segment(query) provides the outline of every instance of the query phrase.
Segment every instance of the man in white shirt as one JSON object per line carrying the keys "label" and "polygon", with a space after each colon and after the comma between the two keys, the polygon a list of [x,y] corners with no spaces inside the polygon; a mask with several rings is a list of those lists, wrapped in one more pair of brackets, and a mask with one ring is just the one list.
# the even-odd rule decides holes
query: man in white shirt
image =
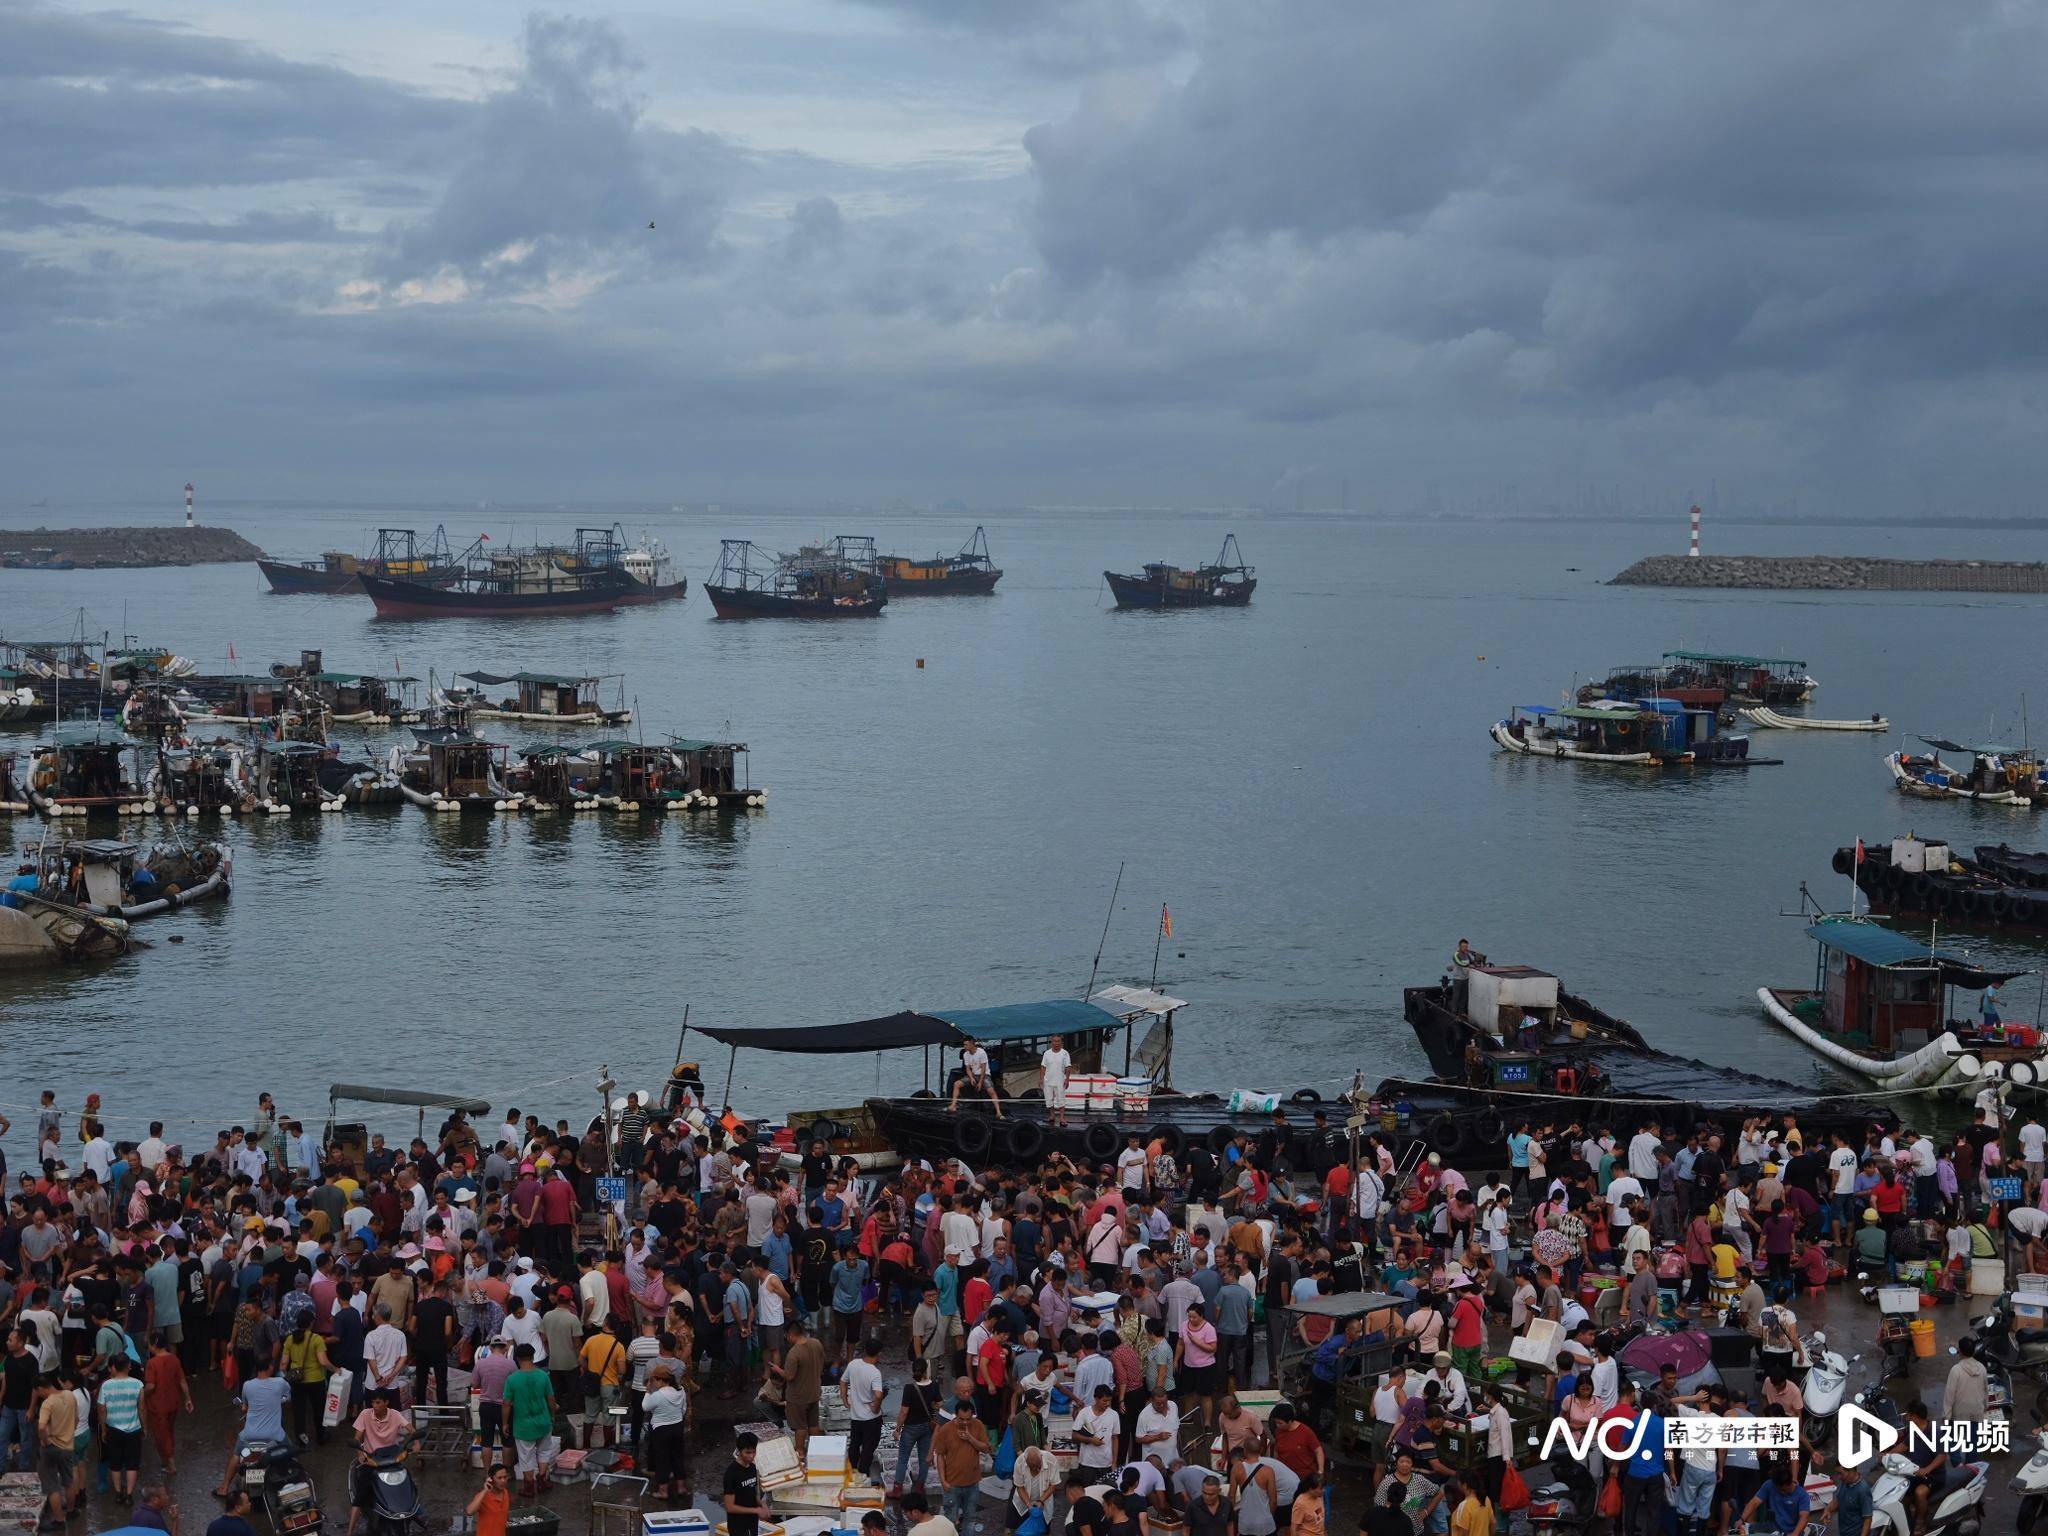
{"label": "man in white shirt", "polygon": [[1940,1214],[1941,1202],[1938,1184],[1936,1151],[1932,1139],[1924,1131],[1915,1135],[1910,1147],[1915,1183],[1916,1213],[1923,1218],[1931,1218]]}
{"label": "man in white shirt", "polygon": [[1078,1466],[1106,1473],[1115,1463],[1121,1428],[1120,1416],[1111,1405],[1114,1388],[1105,1384],[1094,1387],[1090,1406],[1076,1413],[1073,1424]]}
{"label": "man in white shirt", "polygon": [[168,1160],[168,1147],[162,1136],[163,1127],[161,1122],[151,1122],[149,1129],[149,1134],[138,1146],[137,1150],[140,1162],[146,1174],[153,1178],[158,1167]]}
{"label": "man in white shirt", "polygon": [[1631,1199],[1645,1198],[1645,1186],[1632,1174],[1622,1174],[1613,1179],[1607,1189],[1605,1197],[1610,1207],[1610,1226],[1622,1232],[1634,1222],[1626,1202]]}
{"label": "man in white shirt", "polygon": [[1830,1222],[1835,1240],[1839,1243],[1847,1240],[1853,1217],[1853,1199],[1859,1162],[1855,1152],[1840,1132],[1833,1135],[1833,1146],[1828,1159],[1831,1200]]}
{"label": "man in white shirt", "polygon": [[95,1123],[93,1136],[81,1149],[81,1162],[103,1185],[108,1181],[114,1156],[111,1144]]}
{"label": "man in white shirt", "polygon": [[[1114,1395],[1114,1367],[1110,1359],[1097,1348],[1097,1341],[1083,1333],[1074,1370],[1075,1400],[1082,1403],[1095,1403],[1098,1391]],[[1105,1459],[1092,1465],[1109,1466],[1108,1456],[1115,1450],[1113,1443],[1104,1453]]]}
{"label": "man in white shirt", "polygon": [[871,1334],[862,1344],[860,1353],[846,1367],[842,1377],[842,1387],[851,1422],[848,1449],[848,1467],[864,1476],[868,1475],[880,1437],[882,1409],[886,1388],[878,1362],[880,1344]]}
{"label": "man in white shirt", "polygon": [[1656,1125],[1649,1125],[1640,1130],[1631,1140],[1628,1153],[1628,1172],[1638,1179],[1654,1185],[1658,1173],[1656,1155],[1662,1144]]}
{"label": "man in white shirt", "polygon": [[1133,1132],[1127,1136],[1127,1145],[1119,1155],[1117,1165],[1120,1186],[1125,1190],[1134,1193],[1142,1193],[1146,1185],[1149,1161],[1143,1148],[1141,1133]]}
{"label": "man in white shirt", "polygon": [[1062,1035],[1053,1035],[1041,1058],[1040,1086],[1051,1124],[1057,1126],[1066,1125],[1066,1085],[1071,1072],[1071,1056],[1065,1047]]}
{"label": "man in white shirt", "polygon": [[985,1049],[972,1039],[964,1041],[960,1057],[961,1071],[954,1084],[948,1109],[956,1110],[963,1090],[977,1096],[986,1095],[994,1106],[996,1118],[1002,1119],[1001,1105],[992,1081],[989,1057]]}
{"label": "man in white shirt", "polygon": [[252,1138],[245,1138],[235,1150],[232,1160],[235,1171],[249,1176],[252,1181],[260,1181],[268,1170],[267,1159],[259,1143]]}
{"label": "man in white shirt", "polygon": [[1159,1457],[1161,1465],[1170,1470],[1179,1464],[1182,1459],[1178,1450],[1180,1415],[1162,1386],[1155,1385],[1145,1406],[1139,1410],[1135,1428],[1136,1454],[1140,1461],[1154,1455]]}
{"label": "man in white shirt", "polygon": [[1440,1350],[1433,1358],[1433,1365],[1423,1384],[1425,1391],[1429,1380],[1435,1379],[1440,1385],[1446,1415],[1456,1416],[1468,1410],[1470,1403],[1468,1387],[1464,1375],[1453,1365],[1451,1354]]}
{"label": "man in white shirt", "polygon": [[389,1388],[395,1392],[406,1368],[409,1348],[405,1333],[392,1324],[392,1312],[388,1304],[380,1304],[377,1309],[377,1324],[364,1338],[363,1349],[367,1376],[366,1389]]}
{"label": "man in white shirt", "polygon": [[980,1244],[980,1226],[972,1212],[970,1199],[963,1196],[957,1198],[954,1209],[946,1211],[940,1222],[942,1247],[946,1257],[963,1271],[977,1256]]}
{"label": "man in white shirt", "polygon": [[524,1344],[532,1346],[536,1363],[545,1366],[547,1357],[546,1347],[538,1316],[515,1291],[508,1298],[509,1310],[501,1325],[495,1342],[503,1343],[508,1354],[516,1354],[517,1346]]}
{"label": "man in white shirt", "polygon": [[1747,1264],[1753,1256],[1753,1250],[1745,1219],[1750,1207],[1749,1198],[1739,1184],[1732,1184],[1722,1196],[1724,1239],[1738,1250]]}
{"label": "man in white shirt", "polygon": [[2039,1185],[2048,1166],[2048,1129],[2044,1129],[2035,1116],[2030,1114],[2018,1132],[2021,1159],[2025,1166],[2030,1189]]}

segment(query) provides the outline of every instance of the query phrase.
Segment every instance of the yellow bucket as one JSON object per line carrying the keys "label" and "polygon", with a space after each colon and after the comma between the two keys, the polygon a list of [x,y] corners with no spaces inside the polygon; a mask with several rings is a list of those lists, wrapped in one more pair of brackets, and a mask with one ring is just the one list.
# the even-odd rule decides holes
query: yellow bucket
{"label": "yellow bucket", "polygon": [[1914,1353],[1917,1357],[1926,1358],[1932,1357],[1936,1352],[1935,1325],[1931,1319],[1916,1319],[1909,1325],[1912,1345]]}

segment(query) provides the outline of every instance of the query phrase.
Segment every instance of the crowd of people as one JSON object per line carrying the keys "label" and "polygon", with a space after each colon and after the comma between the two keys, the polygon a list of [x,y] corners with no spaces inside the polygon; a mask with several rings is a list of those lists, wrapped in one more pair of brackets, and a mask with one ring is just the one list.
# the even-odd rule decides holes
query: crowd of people
{"label": "crowd of people", "polygon": [[[42,1095],[35,1162],[12,1178],[0,1241],[0,1465],[40,1472],[46,1528],[59,1529],[95,1485],[141,1525],[161,1524],[197,1382],[219,1383],[240,1416],[217,1491],[234,1522],[239,1448],[343,1440],[361,1461],[407,1445],[413,1405],[449,1404],[453,1377],[473,1396],[487,1471],[470,1511],[490,1536],[517,1497],[544,1496],[564,1449],[628,1448],[662,1504],[692,1499],[691,1448],[709,1427],[772,1415],[805,1453],[828,1392],[849,1421],[849,1462],[884,1486],[915,1536],[961,1536],[980,1524],[988,1464],[1006,1477],[1005,1527],[1146,1536],[1154,1521],[1204,1536],[1325,1536],[1339,1397],[1371,1404],[1370,1536],[1492,1536],[1515,1457],[1514,1428],[1494,1352],[1540,1319],[1560,1324],[1562,1348],[1517,1381],[1574,1425],[1617,1414],[1799,1413],[1797,1301],[1846,1264],[1893,1265],[1930,1239],[1952,1265],[2008,1242],[2017,1261],[2046,1270],[2042,1126],[2028,1119],[2011,1139],[2031,1197],[1989,1234],[1986,1171],[2007,1166],[1994,1109],[1947,1145],[1913,1132],[1810,1143],[1790,1116],[1715,1133],[1642,1123],[1516,1126],[1466,1173],[1435,1154],[1404,1167],[1393,1141],[1277,1114],[1219,1149],[1133,1134],[1114,1161],[1090,1166],[1057,1155],[1019,1169],[918,1161],[876,1178],[814,1141],[787,1160],[738,1122],[629,1102],[610,1135],[518,1114],[481,1128],[459,1112],[409,1145],[326,1146],[264,1096],[250,1120],[197,1149],[167,1144],[161,1124],[116,1145],[96,1097],[72,1113]],[[1759,1401],[1638,1390],[1616,1365],[1613,1329],[1656,1322],[1671,1287],[1695,1317],[1734,1311],[1762,1342]],[[1688,1532],[1725,1531],[1774,1486],[1769,1458],[1621,1470],[1629,1530],[1652,1536],[1668,1499]],[[732,1536],[756,1536],[765,1511],[751,1435],[738,1435],[715,1494]],[[1335,1327],[1302,1303],[1353,1291],[1396,1300]],[[601,1201],[594,1177],[616,1168],[629,1180],[625,1201]],[[1589,1309],[1580,1286],[1597,1272],[1614,1276]],[[351,1484],[351,1534],[367,1499],[361,1477]]]}

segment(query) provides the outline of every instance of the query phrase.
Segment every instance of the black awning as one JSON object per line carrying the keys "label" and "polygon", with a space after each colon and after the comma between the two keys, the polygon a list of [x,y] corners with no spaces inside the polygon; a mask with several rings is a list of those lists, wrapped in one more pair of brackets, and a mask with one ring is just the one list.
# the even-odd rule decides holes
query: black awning
{"label": "black awning", "polygon": [[962,1038],[958,1029],[940,1018],[907,1010],[878,1018],[824,1026],[796,1027],[727,1028],[691,1026],[710,1038],[729,1047],[804,1054],[832,1054],[855,1053],[934,1045],[954,1045]]}
{"label": "black awning", "polygon": [[443,1094],[407,1089],[398,1089],[345,1083],[331,1085],[329,1096],[331,1105],[338,1101],[368,1102],[463,1111],[472,1115],[489,1114],[490,1107],[487,1102],[469,1097]]}

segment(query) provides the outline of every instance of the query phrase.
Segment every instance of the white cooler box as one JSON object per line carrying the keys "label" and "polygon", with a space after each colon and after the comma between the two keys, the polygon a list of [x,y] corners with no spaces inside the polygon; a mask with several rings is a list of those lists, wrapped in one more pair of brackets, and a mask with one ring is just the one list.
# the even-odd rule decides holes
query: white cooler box
{"label": "white cooler box", "polygon": [[711,1523],[705,1511],[693,1508],[679,1511],[643,1511],[643,1536],[711,1536]]}

